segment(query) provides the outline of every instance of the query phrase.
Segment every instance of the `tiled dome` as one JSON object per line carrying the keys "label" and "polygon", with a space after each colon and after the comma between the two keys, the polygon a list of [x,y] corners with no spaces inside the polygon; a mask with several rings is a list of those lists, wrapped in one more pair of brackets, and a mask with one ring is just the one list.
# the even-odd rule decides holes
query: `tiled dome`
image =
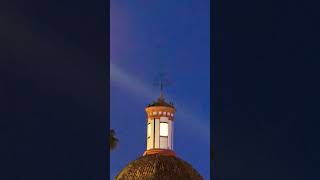
{"label": "tiled dome", "polygon": [[117,175],[116,180],[204,180],[196,170],[192,168],[192,166],[185,161],[177,157],[173,156],[169,156],[157,154],[150,155],[146,155],[141,157],[130,163]]}

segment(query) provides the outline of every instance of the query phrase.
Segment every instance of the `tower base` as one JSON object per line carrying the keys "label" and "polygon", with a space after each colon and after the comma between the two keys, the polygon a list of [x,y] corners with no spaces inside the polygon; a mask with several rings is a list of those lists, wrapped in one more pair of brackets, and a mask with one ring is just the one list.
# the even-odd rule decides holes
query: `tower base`
{"label": "tower base", "polygon": [[150,150],[146,150],[143,155],[144,157],[145,155],[158,154],[168,156],[176,156],[176,153],[174,151],[166,149],[148,149]]}

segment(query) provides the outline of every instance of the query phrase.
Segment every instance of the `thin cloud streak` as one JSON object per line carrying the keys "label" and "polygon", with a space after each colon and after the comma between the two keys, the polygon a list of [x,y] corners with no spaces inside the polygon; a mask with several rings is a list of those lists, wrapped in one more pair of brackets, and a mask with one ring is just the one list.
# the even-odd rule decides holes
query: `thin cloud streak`
{"label": "thin cloud streak", "polygon": [[[152,89],[145,84],[140,80],[138,78],[131,74],[129,74],[124,70],[118,66],[112,63],[110,63],[110,71],[111,83],[116,83],[116,84],[124,87],[129,90],[137,96],[143,98],[147,101],[151,99],[153,99],[158,96],[158,94],[152,91]],[[209,143],[210,133],[209,127],[202,123],[204,121],[201,121],[200,116],[194,115],[196,114],[190,113],[193,111],[191,111],[186,108],[180,108],[178,111],[177,118],[183,119],[184,123],[181,123],[181,125],[188,126],[188,130],[189,129],[200,135],[201,139],[207,141],[205,142]],[[167,98],[170,99],[169,95]]]}
{"label": "thin cloud streak", "polygon": [[134,75],[129,74],[122,69],[116,65],[110,62],[110,72],[111,82],[124,86],[136,95],[140,95],[139,96],[143,95],[143,97],[147,99],[152,99],[154,96],[155,98],[155,93],[154,93],[138,79],[133,76]]}

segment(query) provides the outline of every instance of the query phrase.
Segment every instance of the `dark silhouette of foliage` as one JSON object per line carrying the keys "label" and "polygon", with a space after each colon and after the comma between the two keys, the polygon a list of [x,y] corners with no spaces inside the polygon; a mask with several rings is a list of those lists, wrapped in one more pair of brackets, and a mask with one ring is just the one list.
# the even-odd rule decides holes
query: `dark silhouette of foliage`
{"label": "dark silhouette of foliage", "polygon": [[114,130],[112,129],[110,129],[109,140],[110,149],[111,151],[115,149],[117,146],[119,141],[116,137],[116,134]]}

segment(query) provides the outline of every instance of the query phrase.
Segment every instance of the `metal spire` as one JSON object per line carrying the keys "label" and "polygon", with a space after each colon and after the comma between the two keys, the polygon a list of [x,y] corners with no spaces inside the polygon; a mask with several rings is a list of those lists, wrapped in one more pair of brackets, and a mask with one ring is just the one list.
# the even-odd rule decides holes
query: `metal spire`
{"label": "metal spire", "polygon": [[164,100],[164,94],[163,92],[164,86],[168,86],[171,85],[171,84],[168,79],[166,79],[165,75],[167,75],[163,72],[160,72],[156,80],[156,81],[155,85],[159,85],[160,87],[160,95],[158,99],[160,100]]}
{"label": "metal spire", "polygon": [[160,95],[159,99],[164,99],[163,94],[163,82],[161,79],[160,84]]}

